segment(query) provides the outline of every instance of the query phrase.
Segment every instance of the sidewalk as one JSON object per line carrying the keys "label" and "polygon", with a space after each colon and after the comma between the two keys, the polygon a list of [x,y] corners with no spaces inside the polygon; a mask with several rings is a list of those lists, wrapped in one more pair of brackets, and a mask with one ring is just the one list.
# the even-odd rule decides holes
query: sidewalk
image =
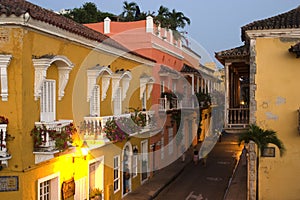
{"label": "sidewalk", "polygon": [[229,187],[224,197],[224,200],[246,200],[247,198],[247,161],[246,152],[243,152],[240,157],[239,161],[238,161],[236,169],[234,171],[232,179],[229,183],[228,187]]}
{"label": "sidewalk", "polygon": [[[130,193],[123,198],[125,200],[152,200],[179,175],[190,162],[192,162],[192,156],[187,156],[185,162],[181,162],[181,159],[176,160],[175,162],[159,171],[144,184],[134,191]],[[242,154],[233,172],[232,178],[230,179],[227,190],[224,197],[224,200],[242,200],[247,199],[247,167],[245,166],[246,158],[245,154]],[[186,154],[192,155],[192,152],[188,152]],[[192,149],[188,150],[192,151]]]}

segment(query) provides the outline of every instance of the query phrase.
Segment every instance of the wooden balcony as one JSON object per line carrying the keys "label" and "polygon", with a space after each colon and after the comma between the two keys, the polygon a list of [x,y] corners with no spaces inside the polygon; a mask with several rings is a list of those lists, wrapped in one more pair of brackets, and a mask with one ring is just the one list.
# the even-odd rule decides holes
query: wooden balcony
{"label": "wooden balcony", "polygon": [[227,110],[227,126],[224,128],[230,129],[234,129],[247,128],[249,125],[249,108],[230,108],[228,109]]}

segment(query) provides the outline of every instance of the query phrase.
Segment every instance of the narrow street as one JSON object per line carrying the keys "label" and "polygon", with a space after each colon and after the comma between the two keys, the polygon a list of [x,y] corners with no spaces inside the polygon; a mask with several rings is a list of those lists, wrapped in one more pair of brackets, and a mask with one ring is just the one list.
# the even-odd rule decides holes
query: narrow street
{"label": "narrow street", "polygon": [[167,199],[178,200],[222,200],[226,191],[229,181],[233,171],[236,164],[236,160],[240,155],[243,146],[238,146],[237,139],[237,135],[233,134],[225,134],[222,138],[222,142],[217,142],[214,148],[209,154],[207,160],[207,164],[205,168],[200,161],[197,166],[191,162],[178,177],[155,198],[155,200],[163,200]]}

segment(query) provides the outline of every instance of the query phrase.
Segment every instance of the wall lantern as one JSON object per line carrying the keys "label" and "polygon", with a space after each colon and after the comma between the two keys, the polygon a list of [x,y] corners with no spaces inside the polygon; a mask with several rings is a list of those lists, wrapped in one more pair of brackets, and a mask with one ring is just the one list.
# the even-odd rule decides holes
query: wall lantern
{"label": "wall lantern", "polygon": [[136,155],[138,154],[138,150],[137,146],[134,146],[133,150],[133,154]]}
{"label": "wall lantern", "polygon": [[72,160],[73,164],[75,162],[75,158],[84,158],[82,159],[86,160],[86,158],[89,152],[89,148],[86,141],[84,141],[81,146],[79,151],[78,147],[76,147],[76,151],[75,155],[72,156]]}

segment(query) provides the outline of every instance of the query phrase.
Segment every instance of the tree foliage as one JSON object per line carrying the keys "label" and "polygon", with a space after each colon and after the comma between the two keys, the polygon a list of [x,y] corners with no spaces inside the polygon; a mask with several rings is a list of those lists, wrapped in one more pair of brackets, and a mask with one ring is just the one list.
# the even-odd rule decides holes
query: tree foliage
{"label": "tree foliage", "polygon": [[239,137],[239,144],[241,144],[241,142],[249,143],[249,141],[253,141],[257,146],[261,153],[262,155],[262,153],[267,146],[269,144],[273,144],[279,148],[281,157],[284,154],[285,150],[285,148],[282,142],[277,136],[275,131],[271,130],[265,130],[256,125],[252,124],[254,125],[250,125],[250,127],[248,131],[247,132],[243,132]]}
{"label": "tree foliage", "polygon": [[149,12],[151,11],[145,12],[141,11],[137,3],[133,2],[123,1],[123,10],[121,14],[117,15],[107,12],[101,12],[94,3],[90,2],[84,3],[82,7],[78,8],[71,9],[69,13],[63,15],[74,20],[79,23],[90,23],[103,22],[106,17],[108,17],[113,21],[126,21],[124,22],[133,21],[144,20],[149,15],[153,16],[156,24],[160,24],[161,28],[166,28],[174,30],[175,34],[179,34],[179,29],[183,29],[186,25],[190,25],[191,22],[189,18],[185,16],[182,12],[178,12],[173,8],[171,12],[168,8],[161,5],[158,10],[156,16],[154,12]]}
{"label": "tree foliage", "polygon": [[71,9],[69,13],[65,14],[63,14],[64,16],[72,19],[77,22],[82,24],[85,23],[94,23],[102,21],[107,17],[112,18],[116,17],[115,16],[114,14],[106,12],[102,12],[98,10],[96,5],[95,4],[91,2],[86,2],[88,3],[84,3],[82,7],[78,8]]}

